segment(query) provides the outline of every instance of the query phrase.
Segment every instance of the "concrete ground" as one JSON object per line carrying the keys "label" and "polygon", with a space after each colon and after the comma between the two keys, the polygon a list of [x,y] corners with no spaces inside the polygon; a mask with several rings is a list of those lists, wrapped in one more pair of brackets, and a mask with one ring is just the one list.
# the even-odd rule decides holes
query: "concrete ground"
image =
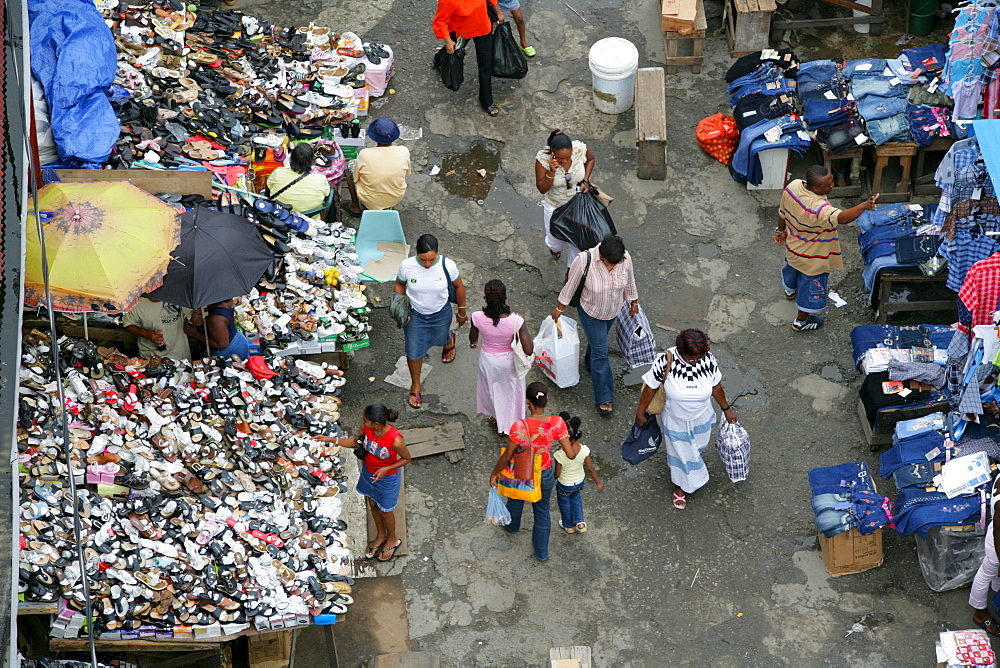
{"label": "concrete ground", "polygon": [[[468,56],[466,83],[457,94],[444,89],[430,65],[438,44],[430,29],[435,4],[426,0],[303,0],[293,3],[241,0],[239,8],[260,12],[280,25],[303,25],[311,21],[388,43],[396,51],[395,93],[376,102],[372,113],[424,131],[422,139],[407,142],[415,167],[400,211],[410,240],[427,231],[440,237],[442,252],[458,261],[474,307],[480,307],[482,286],[494,276],[507,282],[511,307],[526,316],[533,331],[554,305],[565,267],[550,260],[543,243],[532,161],[551,129],[558,127],[590,145],[598,159],[593,179],[617,198],[610,211],[633,256],[642,303],[651,321],[675,328],[698,327],[709,331],[731,396],[744,389],[760,390],[736,409],[754,441],[751,480],[731,485],[711,447],[707,457],[712,479],[681,512],[671,508],[669,473],[662,455],[633,468],[623,463],[618,448],[628,431],[638,394],[617,384],[615,417],[601,420],[594,410],[587,374],[578,387],[552,392],[554,408],[583,415],[586,438],[608,487],[601,494],[590,484],[583,493],[590,531],[585,536],[553,533],[549,563],[533,560],[528,531],[514,537],[482,523],[489,474],[502,444],[475,409],[476,353],[461,345],[456,363],[446,367],[432,354],[423,411],[406,410],[406,392],[385,382],[404,346],[385,308],[374,313],[373,347],[356,353],[345,421],[353,426],[364,404],[380,401],[401,409],[400,427],[431,426],[441,420],[465,423],[465,461],[452,465],[441,456],[417,460],[406,469],[410,554],[378,568],[382,574],[403,575],[413,651],[434,652],[461,666],[546,665],[550,646],[590,645],[599,666],[723,665],[929,665],[938,630],[971,626],[966,589],[937,595],[926,586],[917,565],[914,539],[886,531],[884,567],[835,580],[826,573],[816,541],[805,471],[813,467],[862,460],[878,465],[863,441],[855,406],[859,380],[850,358],[849,330],[874,319],[864,299],[854,227],[844,230],[845,269],[830,281],[849,306],[830,311],[826,328],[805,335],[791,332],[792,306],[783,299],[778,279],[782,255],[772,241],[778,193],[750,193],[695,144],[694,127],[701,118],[729,108],[722,78],[731,61],[720,25],[720,5],[710,0],[706,63],[699,75],[684,71],[668,78],[668,180],[642,182],[635,177],[634,117],[601,115],[593,108],[586,53],[593,42],[607,36],[625,36],[639,47],[641,67],[663,64],[657,0],[571,0],[586,23],[556,0],[525,3],[530,39],[539,51],[526,80],[493,84],[501,115],[491,120],[476,105],[474,55]],[[875,39],[844,29],[790,36],[804,60],[824,55],[896,56],[898,33]],[[389,286],[375,286],[371,292],[388,304]],[[867,631],[844,636],[865,615]],[[670,345],[673,334],[656,328],[660,345]],[[625,366],[613,343],[613,366]],[[803,2],[800,17],[819,9]]]}

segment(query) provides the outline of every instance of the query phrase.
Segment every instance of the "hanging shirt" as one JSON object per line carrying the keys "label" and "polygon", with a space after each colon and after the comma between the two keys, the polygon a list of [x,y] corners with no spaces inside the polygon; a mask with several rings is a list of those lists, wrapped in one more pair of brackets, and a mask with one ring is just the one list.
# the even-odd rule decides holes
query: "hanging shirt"
{"label": "hanging shirt", "polygon": [[790,266],[809,277],[843,269],[838,228],[838,218],[841,210],[831,205],[826,198],[807,189],[804,180],[799,179],[792,182],[783,190],[778,216],[786,222],[786,260]]}
{"label": "hanging shirt", "polygon": [[1000,308],[1000,252],[994,254],[973,264],[966,275],[958,295],[961,302],[972,314],[971,326],[988,325],[993,325],[993,313]]}
{"label": "hanging shirt", "polygon": [[710,352],[693,365],[684,360],[674,347],[669,349],[673,362],[667,370],[667,355],[662,353],[657,356],[651,368],[642,377],[644,383],[655,391],[663,386],[665,394],[664,411],[679,420],[692,420],[701,416],[710,405],[713,388],[721,382],[722,377],[715,357]]}

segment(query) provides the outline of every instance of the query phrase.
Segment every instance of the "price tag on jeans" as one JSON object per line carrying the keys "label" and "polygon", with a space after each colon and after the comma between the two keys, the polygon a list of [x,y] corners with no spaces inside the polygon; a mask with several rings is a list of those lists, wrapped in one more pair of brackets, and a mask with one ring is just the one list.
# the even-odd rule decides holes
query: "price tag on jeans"
{"label": "price tag on jeans", "polygon": [[894,73],[893,72],[890,67],[886,67],[883,71],[882,76],[887,77],[892,77]]}
{"label": "price tag on jeans", "polygon": [[856,144],[861,145],[868,141],[868,138],[863,132],[855,137],[855,140]]}
{"label": "price tag on jeans", "polygon": [[940,77],[936,77],[927,87],[927,92],[932,93],[936,92],[940,82]]}
{"label": "price tag on jeans", "polygon": [[797,134],[799,138],[805,141],[810,141],[811,139],[810,135],[805,131],[803,130],[799,130],[798,129]]}
{"label": "price tag on jeans", "polygon": [[931,461],[940,456],[941,452],[940,448],[935,447],[935,448],[928,452],[924,456],[927,461]]}
{"label": "price tag on jeans", "polygon": [[851,92],[847,93],[846,98],[848,100],[853,101],[856,99],[855,98]]}
{"label": "price tag on jeans", "polygon": [[897,86],[901,83],[900,79],[896,77],[894,77],[889,80],[889,84],[893,86]]}
{"label": "price tag on jeans", "polygon": [[855,70],[856,71],[867,71],[871,69],[872,67],[872,63],[863,63],[858,65],[854,68]]}
{"label": "price tag on jeans", "polygon": [[776,126],[766,131],[764,135],[765,140],[769,143],[774,143],[778,141],[782,136],[782,132],[781,128]]}
{"label": "price tag on jeans", "polygon": [[835,100],[838,98],[837,97],[833,92],[828,90],[824,94],[825,99]]}
{"label": "price tag on jeans", "polygon": [[760,56],[761,60],[779,60],[779,54],[777,50],[773,49],[763,49]]}

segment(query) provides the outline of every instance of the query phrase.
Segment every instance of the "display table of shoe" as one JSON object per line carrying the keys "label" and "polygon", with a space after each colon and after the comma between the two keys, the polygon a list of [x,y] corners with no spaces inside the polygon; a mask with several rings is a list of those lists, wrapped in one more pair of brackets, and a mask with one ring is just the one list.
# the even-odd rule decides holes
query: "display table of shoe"
{"label": "display table of shoe", "polygon": [[[76,356],[77,340],[64,338],[59,344],[69,422],[71,471],[67,470],[53,405],[57,402],[50,337],[35,330],[24,336],[18,424],[20,500],[20,600],[59,604],[51,635],[74,639],[82,631],[84,599],[80,568],[74,550],[74,509],[80,517],[88,581],[95,612],[94,627],[101,639],[211,639],[314,623],[330,623],[349,607],[351,555],[341,513],[348,485],[343,452],[316,437],[341,435],[338,395],[345,380],[340,370],[299,360],[253,358],[246,363],[223,357],[178,364],[166,359],[133,359],[85,345]],[[75,500],[69,491],[69,474],[78,486]],[[365,532],[364,524],[350,530]]]}
{"label": "display table of shoe", "polygon": [[262,17],[229,10],[189,12],[179,0],[161,0],[144,7],[106,9],[102,12],[112,27],[119,56],[115,82],[118,94],[112,96],[123,131],[110,164],[116,167],[174,167],[196,163],[224,175],[231,186],[234,177],[244,175],[254,146],[265,150],[272,145],[266,135],[277,132],[295,139],[334,138],[336,124],[347,124],[366,111],[368,98],[383,95],[394,70],[394,56],[387,45],[365,42],[352,32],[335,32],[327,27],[283,28],[271,25]]}

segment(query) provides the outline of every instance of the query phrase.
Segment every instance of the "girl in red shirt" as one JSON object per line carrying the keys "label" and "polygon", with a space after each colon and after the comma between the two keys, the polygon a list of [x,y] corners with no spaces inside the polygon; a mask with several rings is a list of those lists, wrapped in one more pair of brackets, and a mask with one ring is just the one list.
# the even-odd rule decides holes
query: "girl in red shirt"
{"label": "girl in red shirt", "polygon": [[475,45],[479,82],[479,101],[484,110],[491,116],[499,115],[499,110],[493,101],[491,80],[493,61],[493,23],[487,9],[487,3],[492,4],[497,17],[496,23],[504,21],[502,12],[497,6],[497,0],[438,0],[437,10],[432,25],[437,38],[444,40],[448,53],[454,53],[457,38],[472,39]]}

